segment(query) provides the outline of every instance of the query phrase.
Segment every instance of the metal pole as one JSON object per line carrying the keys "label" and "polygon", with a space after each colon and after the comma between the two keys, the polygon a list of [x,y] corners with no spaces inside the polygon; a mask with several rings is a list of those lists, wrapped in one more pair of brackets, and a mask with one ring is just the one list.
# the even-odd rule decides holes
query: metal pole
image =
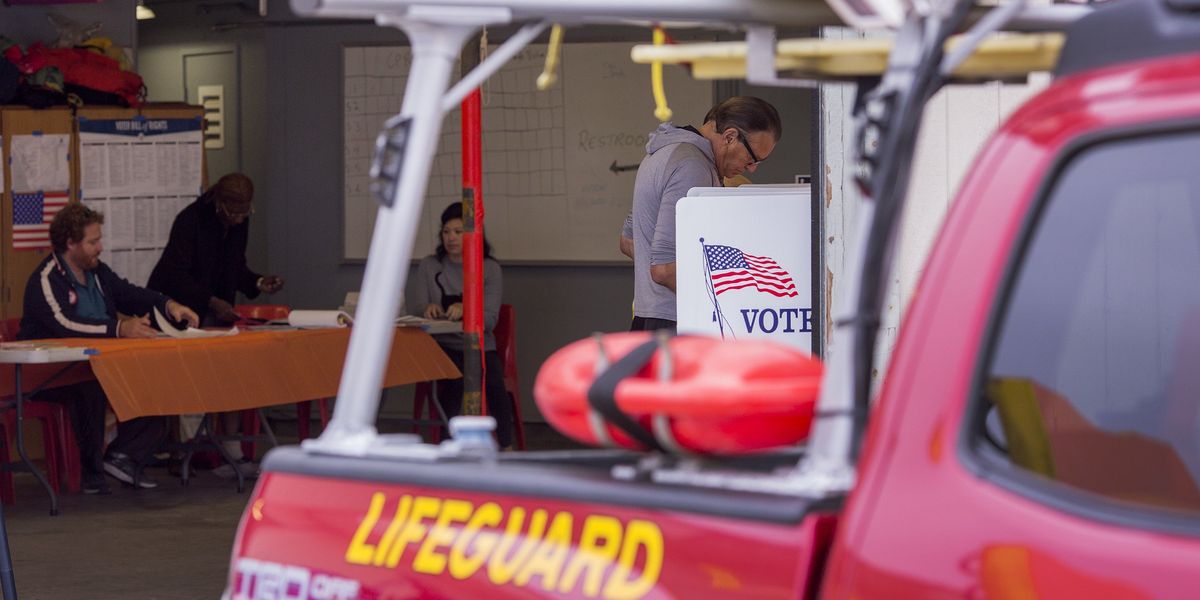
{"label": "metal pole", "polygon": [[[306,440],[305,448],[352,455],[365,453],[378,434],[374,425],[378,410],[379,393],[394,334],[394,322],[407,277],[424,196],[441,125],[440,99],[448,87],[452,67],[465,40],[483,23],[503,20],[504,15],[478,14],[469,17],[460,13],[441,15],[434,8],[420,11],[428,20],[401,20],[396,23],[406,32],[412,44],[413,58],[400,117],[410,118],[400,173],[391,204],[380,207],[373,235],[360,298],[333,417],[326,431],[316,440]],[[381,25],[390,20],[380,17]]]}
{"label": "metal pole", "polygon": [[[477,87],[463,101],[461,111],[461,126],[464,230],[463,237],[463,266],[464,298],[463,302],[464,376],[462,415],[486,415],[483,328],[483,254],[484,210],[482,193],[481,114],[481,92]],[[472,69],[479,61],[479,55],[470,48],[464,54],[462,63],[464,70]]]}
{"label": "metal pole", "polygon": [[58,513],[58,507],[57,496],[46,476],[37,468],[29,457],[25,447],[23,430],[24,408],[23,377],[22,364],[17,362],[14,366],[16,424],[15,437],[19,456],[26,469],[34,475],[50,497],[51,502],[50,515],[55,517]]}
{"label": "metal pole", "polygon": [[12,564],[11,553],[8,540],[6,523],[2,505],[0,503],[0,588],[3,592],[3,596],[4,600],[17,600],[17,594],[15,584],[15,576]]}

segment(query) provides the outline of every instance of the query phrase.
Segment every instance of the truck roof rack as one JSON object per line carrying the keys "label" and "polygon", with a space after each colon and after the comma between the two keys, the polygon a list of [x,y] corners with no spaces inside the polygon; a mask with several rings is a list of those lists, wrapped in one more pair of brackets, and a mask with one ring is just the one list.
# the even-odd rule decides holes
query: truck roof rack
{"label": "truck roof rack", "polygon": [[[816,80],[839,80],[881,75],[884,71],[895,42],[890,39],[822,39],[803,38],[781,40],[776,43],[774,61],[776,71],[790,76]],[[956,78],[977,79],[1003,79],[1039,71],[1050,71],[1054,69],[1065,40],[1063,33],[1036,33],[1032,34],[999,34],[984,41],[952,72]],[[715,42],[671,45],[638,45],[633,48],[631,55],[635,63],[688,64],[692,75],[699,79],[739,79],[747,77],[747,63],[759,60],[749,56],[749,42]],[[947,41],[947,50],[961,42],[961,36],[956,36]]]}
{"label": "truck roof rack", "polygon": [[[310,16],[377,19],[382,15],[409,17],[429,10],[444,12],[449,10],[462,11],[464,15],[484,13],[503,14],[507,22],[538,20],[570,25],[579,25],[592,23],[685,25],[727,28],[751,24],[804,27],[834,26],[852,24],[837,14],[825,0],[689,0],[685,2],[654,0],[445,0],[291,0],[292,7],[298,14]],[[885,24],[871,9],[871,2],[859,2],[859,9],[846,14],[860,14],[859,21]],[[883,4],[892,5],[891,0],[884,0]]]}

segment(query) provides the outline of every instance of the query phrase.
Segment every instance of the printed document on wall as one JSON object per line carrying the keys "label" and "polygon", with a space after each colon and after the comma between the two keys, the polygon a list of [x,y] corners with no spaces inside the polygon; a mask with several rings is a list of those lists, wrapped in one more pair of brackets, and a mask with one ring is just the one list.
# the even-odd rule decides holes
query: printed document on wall
{"label": "printed document on wall", "polygon": [[33,135],[14,135],[11,140],[11,166],[12,187],[13,191],[59,191],[68,189],[70,182],[69,154],[70,150],[69,135],[65,134],[59,135],[37,134]]}
{"label": "printed document on wall", "polygon": [[131,119],[79,119],[80,195],[84,204],[104,212],[106,216],[105,243],[118,274],[136,283],[143,284],[165,247],[170,227],[178,213],[200,194],[202,185],[203,135],[201,118],[161,119],[139,117]]}

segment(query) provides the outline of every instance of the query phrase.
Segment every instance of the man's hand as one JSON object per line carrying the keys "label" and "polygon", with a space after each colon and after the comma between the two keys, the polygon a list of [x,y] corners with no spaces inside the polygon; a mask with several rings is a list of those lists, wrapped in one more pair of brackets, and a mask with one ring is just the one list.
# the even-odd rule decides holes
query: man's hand
{"label": "man's hand", "polygon": [[650,266],[651,277],[654,282],[667,288],[674,292],[676,291],[676,262]]}
{"label": "man's hand", "polygon": [[194,328],[199,326],[199,319],[197,314],[188,307],[173,300],[168,300],[166,306],[169,314],[172,319],[177,322],[186,322],[188,326]]}
{"label": "man's hand", "polygon": [[258,289],[263,293],[272,294],[281,291],[284,285],[284,280],[282,277],[274,275],[268,275],[260,278],[257,284]]}
{"label": "man's hand", "polygon": [[216,297],[211,297],[208,304],[211,314],[220,321],[226,323],[232,323],[238,321],[239,317],[234,311],[232,305],[228,302]]}
{"label": "man's hand", "polygon": [[144,315],[140,317],[132,317],[121,320],[118,325],[118,331],[119,337],[126,338],[152,338],[157,337],[158,332],[150,326],[150,321],[148,316]]}
{"label": "man's hand", "polygon": [[426,306],[423,315],[425,319],[440,319],[446,316],[440,305],[431,303]]}
{"label": "man's hand", "polygon": [[448,307],[445,317],[452,321],[457,321],[462,319],[463,313],[463,307],[462,303],[455,303]]}
{"label": "man's hand", "polygon": [[634,240],[623,235],[620,235],[619,248],[622,253],[631,259],[635,258],[634,253]]}

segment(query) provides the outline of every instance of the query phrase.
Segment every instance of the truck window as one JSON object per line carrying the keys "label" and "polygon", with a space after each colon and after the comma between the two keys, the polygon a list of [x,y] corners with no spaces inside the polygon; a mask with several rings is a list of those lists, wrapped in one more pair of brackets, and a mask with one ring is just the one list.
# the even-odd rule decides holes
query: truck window
{"label": "truck window", "polygon": [[1200,132],[1171,133],[1108,140],[1077,153],[1062,169],[1035,218],[1012,277],[992,344],[982,396],[984,420],[972,433],[1009,462],[1054,486],[1067,486],[1131,507],[1200,512],[1200,147]]}

